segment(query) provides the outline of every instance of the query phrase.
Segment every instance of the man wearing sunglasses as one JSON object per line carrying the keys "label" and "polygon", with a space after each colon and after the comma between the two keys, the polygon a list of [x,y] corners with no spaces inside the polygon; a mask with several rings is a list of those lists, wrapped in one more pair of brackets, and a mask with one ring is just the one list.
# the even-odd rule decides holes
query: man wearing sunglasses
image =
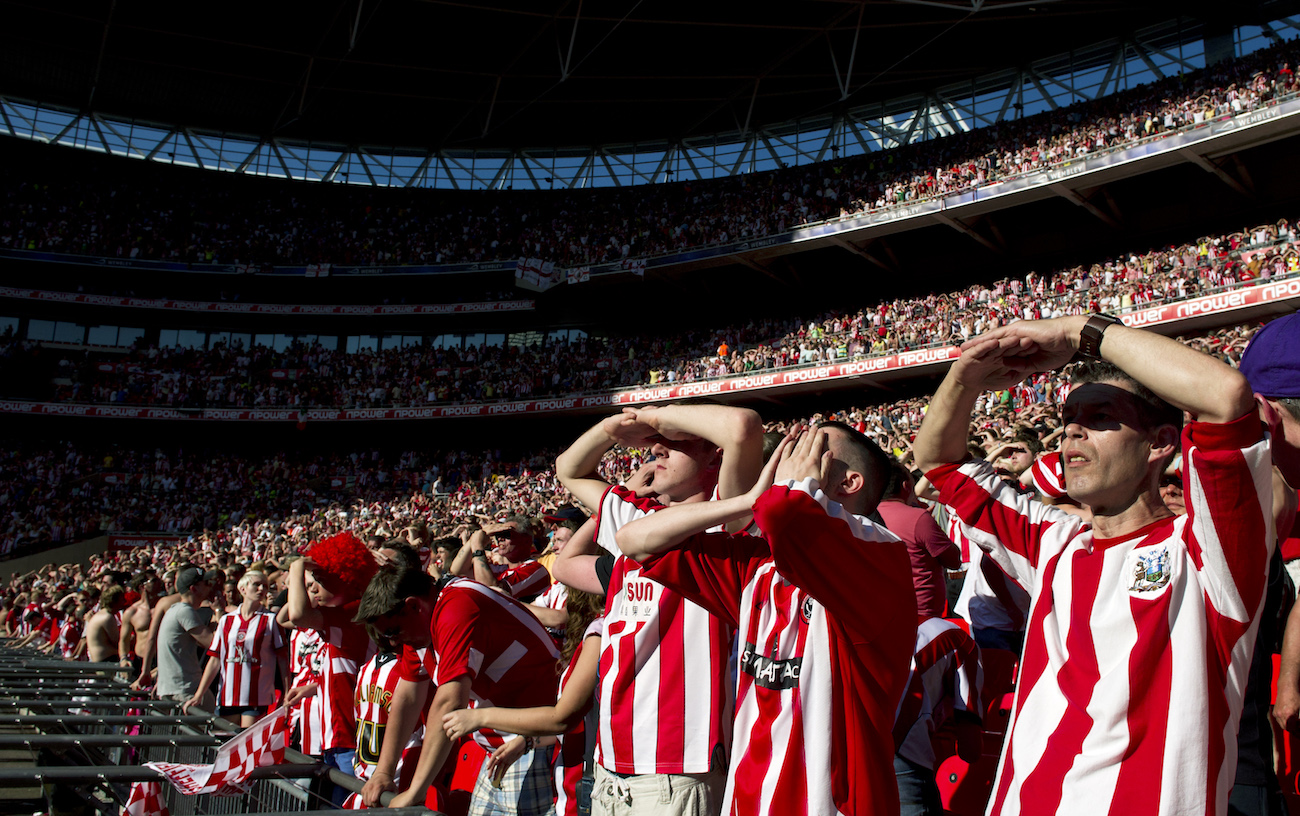
{"label": "man wearing sunglasses", "polygon": [[[382,791],[396,789],[395,767],[427,701],[429,723],[440,723],[445,714],[468,707],[472,698],[477,708],[490,706],[529,707],[554,705],[558,679],[556,668],[558,653],[549,634],[523,604],[476,581],[452,576],[436,582],[417,566],[402,564],[385,566],[370,583],[361,600],[356,620],[373,625],[382,637],[403,644],[399,681],[395,693],[376,768],[362,791],[366,806],[375,806]],[[500,776],[491,773],[510,735],[484,729],[474,733],[474,739],[493,755],[482,767],[471,800],[471,813],[504,812],[528,816],[543,816],[552,806],[552,782],[549,749],[536,747],[529,738],[522,753]],[[427,731],[424,747],[409,787],[391,801],[393,807],[420,806],[452,746],[440,727]],[[436,686],[430,698],[430,680]]]}

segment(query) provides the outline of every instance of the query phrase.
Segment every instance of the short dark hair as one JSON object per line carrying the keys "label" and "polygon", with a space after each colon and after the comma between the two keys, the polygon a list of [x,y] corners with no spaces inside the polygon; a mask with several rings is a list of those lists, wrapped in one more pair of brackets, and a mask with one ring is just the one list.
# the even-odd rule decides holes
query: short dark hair
{"label": "short dark hair", "polygon": [[389,565],[379,569],[362,594],[354,621],[361,623],[371,623],[378,618],[395,613],[408,597],[424,597],[429,595],[434,583],[432,577],[419,568]]}
{"label": "short dark hair", "polygon": [[460,547],[462,546],[462,542],[460,538],[455,536],[445,536],[437,539],[432,542],[433,549],[445,549],[454,554],[459,551]]}
{"label": "short dark hair", "polygon": [[1291,398],[1281,398],[1276,400],[1295,420],[1300,421],[1300,398]]}
{"label": "short dark hair", "polygon": [[1017,443],[1024,444],[1029,453],[1036,457],[1043,451],[1043,445],[1041,440],[1037,434],[1031,430],[1023,429],[1014,435],[1013,441]]}
{"label": "short dark hair", "polygon": [[1146,426],[1144,430],[1152,430],[1163,425],[1171,425],[1181,430],[1183,417],[1182,411],[1158,396],[1144,385],[1112,363],[1102,360],[1093,360],[1081,364],[1075,368],[1071,375],[1071,385],[1075,386],[1092,383],[1121,382],[1125,383],[1136,398],[1140,421]]}
{"label": "short dark hair", "polygon": [[904,488],[912,477],[910,471],[895,460],[891,465],[889,477],[881,495],[881,501],[899,498],[905,493]]}
{"label": "short dark hair", "polygon": [[848,424],[837,420],[821,422],[817,428],[835,428],[844,433],[850,442],[850,450],[844,460],[849,469],[863,474],[865,485],[861,494],[865,501],[862,512],[867,513],[874,511],[879,502],[888,483],[893,460],[872,440]]}

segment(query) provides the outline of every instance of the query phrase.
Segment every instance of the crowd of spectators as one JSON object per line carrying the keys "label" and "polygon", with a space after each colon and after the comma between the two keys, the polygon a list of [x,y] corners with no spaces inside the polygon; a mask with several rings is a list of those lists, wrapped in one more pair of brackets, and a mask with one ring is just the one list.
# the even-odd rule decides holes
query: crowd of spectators
{"label": "crowd of spectators", "polygon": [[1044,274],[969,286],[957,292],[896,299],[849,311],[690,331],[674,336],[591,337],[524,347],[488,346],[442,349],[425,346],[347,353],[298,342],[284,350],[217,343],[211,349],[159,348],[142,342],[127,352],[49,348],[8,335],[0,337],[0,393],[66,402],[197,407],[404,407],[453,402],[479,402],[563,395],[609,388],[686,382],[785,367],[843,361],[959,342],[1012,320],[1106,311],[1113,314],[1148,305],[1193,297],[1212,291],[1300,272],[1300,253],[1293,225],[1285,218],[1229,233]]}
{"label": "crowd of spectators", "polygon": [[[415,526],[436,537],[470,517],[493,512],[539,516],[573,500],[555,478],[553,448],[511,455],[500,450],[382,451],[375,449],[302,456],[280,451],[262,456],[189,448],[134,449],[122,446],[52,445],[12,439],[0,456],[0,557],[10,557],[111,532],[138,531],[172,533],[205,547],[236,546],[260,557],[288,552],[322,535],[346,529],[365,535],[381,530],[390,535]],[[910,443],[924,415],[925,399],[905,399],[814,415],[809,420],[839,419],[857,427],[906,464],[911,462]],[[1065,380],[1056,374],[1043,374],[1009,391],[988,394],[978,407],[980,431],[999,437],[1014,433],[1036,405],[1057,406],[1066,394]],[[1183,339],[1193,347],[1234,364],[1258,324],[1250,322]],[[619,447],[604,460],[605,475],[614,482],[630,476],[644,461],[644,452]],[[766,429],[785,432],[795,421],[773,421]]]}
{"label": "crowd of spectators", "polygon": [[708,181],[683,181],[632,188],[544,193],[331,189],[325,184],[267,196],[262,183],[210,174],[201,185],[164,167],[147,178],[132,164],[130,183],[114,184],[105,173],[68,173],[11,165],[0,172],[0,247],[197,263],[385,265],[504,261],[533,256],[569,267],[653,256],[782,234],[804,224],[858,215],[995,183],[1027,172],[1251,110],[1296,92],[1294,39],[1215,66],[1025,118],[884,151],[805,166]]}

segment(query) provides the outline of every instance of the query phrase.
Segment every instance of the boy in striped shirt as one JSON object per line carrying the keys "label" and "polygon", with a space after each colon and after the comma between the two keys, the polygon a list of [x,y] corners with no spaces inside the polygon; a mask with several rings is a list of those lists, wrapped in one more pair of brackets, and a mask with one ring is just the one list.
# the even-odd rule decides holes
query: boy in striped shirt
{"label": "boy in striped shirt", "polygon": [[[624,555],[642,563],[643,574],[691,599],[740,631],[740,653],[733,749],[723,811],[740,816],[785,813],[860,816],[900,812],[893,763],[895,713],[907,679],[917,631],[916,599],[906,547],[895,535],[869,521],[890,476],[890,460],[873,442],[844,423],[829,423],[782,442],[750,492],[730,499],[667,508],[627,524],[616,536]],[[764,538],[705,531],[749,514],[751,510]]]}

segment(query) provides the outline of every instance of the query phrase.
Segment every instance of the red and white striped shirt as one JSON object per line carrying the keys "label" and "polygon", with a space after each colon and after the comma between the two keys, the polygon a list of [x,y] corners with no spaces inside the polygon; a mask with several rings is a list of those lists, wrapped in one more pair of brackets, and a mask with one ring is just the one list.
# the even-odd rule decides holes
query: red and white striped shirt
{"label": "red and white striped shirt", "polygon": [[[558,816],[579,816],[577,788],[584,772],[586,755],[594,749],[596,727],[593,698],[583,712],[583,717],[568,731],[558,736],[558,749],[554,755],[554,772],[556,795],[555,811]],[[561,697],[581,656],[588,645],[588,638],[601,636],[603,631],[603,618],[597,618],[589,624],[562,675],[559,686]],[[598,642],[592,648],[600,648]]]}
{"label": "red and white striped shirt", "polygon": [[[598,739],[594,761],[610,771],[632,774],[708,773],[715,750],[725,757],[731,741],[733,701],[728,665],[736,630],[698,604],[642,574],[642,565],[621,555],[616,559],[607,593],[600,665]],[[597,516],[597,543],[615,553],[614,533],[627,523],[664,507],[654,499],[639,499],[623,487],[611,487],[604,495]]]}
{"label": "red and white striped shirt", "polygon": [[529,559],[516,567],[510,568],[504,565],[492,565],[491,569],[499,583],[505,586],[513,597],[525,599],[535,596],[544,591],[551,583],[550,573],[539,561]]}
{"label": "red and white striped shirt", "polygon": [[273,614],[262,609],[245,619],[239,609],[225,614],[219,619],[213,640],[207,652],[208,657],[216,657],[220,665],[220,691],[217,704],[221,706],[270,706],[274,701],[274,683],[277,662],[275,654],[286,646]]}
{"label": "red and white striped shirt", "polygon": [[980,692],[983,680],[979,646],[964,630],[949,621],[933,617],[922,621],[918,627],[915,650],[906,689],[898,708],[894,730],[894,740],[899,754],[910,761],[931,769],[935,769],[936,759],[931,738],[956,711],[964,711],[981,718]]}
{"label": "red and white striped shirt", "polygon": [[[57,642],[57,648],[64,659],[71,659],[83,636],[83,622],[74,614],[70,614],[59,631]],[[83,652],[80,660],[88,660],[87,652]]]}
{"label": "red and white striped shirt", "polygon": [[[559,655],[549,634],[523,603],[470,579],[452,579],[440,592],[430,621],[432,641],[428,650],[416,650],[404,645],[400,677],[413,683],[431,679],[438,686],[469,676],[471,707],[490,707],[500,704],[516,707],[554,706],[557,678],[556,665]],[[489,729],[475,731],[474,740],[489,751],[493,750],[514,735]]]}
{"label": "red and white striped shirt", "polygon": [[807,481],[772,487],[754,505],[755,519],[768,538],[702,533],[647,563],[646,572],[739,626],[741,637],[734,748],[723,811],[732,814],[839,814],[861,816],[899,812],[899,799],[893,768],[893,724],[915,646],[916,604],[907,549],[892,533],[844,510]]}
{"label": "red and white striped shirt", "polygon": [[[356,750],[354,761],[355,776],[363,780],[370,779],[379,760],[386,727],[391,710],[392,697],[400,680],[400,656],[391,652],[381,652],[367,662],[358,673],[355,697],[355,714],[357,723]],[[423,744],[424,724],[418,724],[399,759],[394,775],[395,779],[402,779],[403,762],[407,751]]]}
{"label": "red and white striped shirt", "polygon": [[1270,450],[1254,413],[1222,425],[1191,423],[1183,431],[1187,516],[1163,519],[1118,539],[1099,539],[1076,517],[1034,501],[1005,486],[983,462],[945,465],[928,474],[943,498],[970,526],[991,532],[1000,545],[990,553],[1011,577],[1034,590],[1012,721],[988,813],[1012,816],[1022,813],[1224,813],[1236,763],[1236,733],[1274,538],[1272,527]]}
{"label": "red and white striped shirt", "polygon": [[[959,546],[968,562],[965,579],[957,601],[954,605],[954,612],[969,621],[974,629],[993,629],[1010,632],[1022,632],[1028,619],[1030,596],[1028,591],[1006,575],[1001,567],[985,553],[998,546],[995,536],[964,524],[956,513],[949,511],[948,533]],[[983,546],[978,545],[979,540],[985,542]]]}
{"label": "red and white striped shirt", "polygon": [[374,645],[361,625],[353,622],[356,606],[355,602],[344,607],[325,607],[317,610],[325,617],[325,627],[319,631],[323,644],[322,674],[319,679],[323,721],[322,747],[326,750],[354,748],[356,730],[354,696],[357,673],[360,665],[374,653]]}
{"label": "red and white striped shirt", "polygon": [[[319,682],[323,674],[324,648],[318,632],[313,629],[292,629],[290,635],[291,650],[289,657],[292,686],[297,687]],[[322,744],[324,733],[322,698],[319,692],[298,702],[291,710],[290,729],[296,725],[300,726],[301,748],[302,753],[318,757],[324,750]]]}

